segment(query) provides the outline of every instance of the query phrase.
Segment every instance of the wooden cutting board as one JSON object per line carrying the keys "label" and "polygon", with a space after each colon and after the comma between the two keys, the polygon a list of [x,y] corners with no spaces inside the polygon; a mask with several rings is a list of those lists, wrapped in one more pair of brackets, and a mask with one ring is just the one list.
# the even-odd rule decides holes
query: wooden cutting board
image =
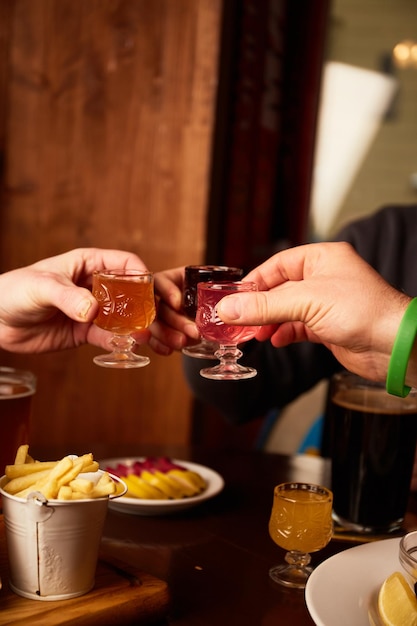
{"label": "wooden cutting board", "polygon": [[105,626],[129,624],[143,625],[151,624],[167,615],[169,608],[169,591],[166,582],[121,562],[99,560],[96,575],[96,584],[92,591],[80,597],[61,601],[40,601],[23,598],[12,592],[8,585],[7,556],[3,515],[0,515],[0,574],[2,581],[2,588],[0,592],[0,625],[43,626],[71,625],[84,626]]}

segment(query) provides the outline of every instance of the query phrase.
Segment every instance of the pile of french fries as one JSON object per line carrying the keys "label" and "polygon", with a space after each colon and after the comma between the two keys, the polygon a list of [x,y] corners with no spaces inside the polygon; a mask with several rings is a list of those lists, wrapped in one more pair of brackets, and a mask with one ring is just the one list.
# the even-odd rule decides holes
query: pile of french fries
{"label": "pile of french fries", "polygon": [[93,459],[92,452],[78,457],[66,456],[58,461],[49,461],[43,462],[34,460],[29,454],[29,445],[21,445],[17,451],[14,464],[5,466],[5,474],[8,480],[1,486],[5,492],[16,497],[26,498],[28,494],[34,491],[39,492],[44,495],[46,499],[71,500],[98,498],[109,496],[123,491],[123,485],[114,481],[107,472],[99,472],[99,463]]}

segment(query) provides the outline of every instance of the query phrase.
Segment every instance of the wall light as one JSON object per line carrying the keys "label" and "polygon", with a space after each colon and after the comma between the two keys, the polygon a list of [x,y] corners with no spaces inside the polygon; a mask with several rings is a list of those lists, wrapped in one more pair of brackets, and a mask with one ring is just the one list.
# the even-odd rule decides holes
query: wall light
{"label": "wall light", "polygon": [[413,67],[417,69],[417,43],[412,40],[405,40],[400,42],[394,46],[392,54],[394,62],[397,67],[402,69],[410,67]]}

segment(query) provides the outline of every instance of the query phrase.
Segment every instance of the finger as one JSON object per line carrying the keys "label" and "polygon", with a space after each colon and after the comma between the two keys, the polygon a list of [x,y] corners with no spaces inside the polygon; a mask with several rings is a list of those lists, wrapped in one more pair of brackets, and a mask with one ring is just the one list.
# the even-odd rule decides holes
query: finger
{"label": "finger", "polygon": [[272,324],[281,322],[287,319],[280,311],[280,302],[279,298],[273,290],[268,292],[263,292],[241,293],[225,297],[218,303],[216,309],[219,316],[225,323],[258,325],[259,324]]}
{"label": "finger", "polygon": [[54,307],[60,310],[71,319],[75,321],[87,322],[92,320],[96,316],[98,308],[98,303],[88,289],[71,284],[66,284],[57,279],[55,275],[44,275],[41,280],[37,281],[33,287],[31,295],[33,301],[40,307]]}
{"label": "finger", "polygon": [[162,272],[157,272],[155,275],[155,293],[160,297],[162,301],[168,304],[172,308],[177,311],[180,311],[182,306],[182,298],[183,276],[184,271],[182,267],[169,270]]}
{"label": "finger", "polygon": [[54,257],[40,260],[32,265],[31,268],[47,272],[51,271],[52,266],[55,272],[64,276],[77,283],[82,279],[91,285],[91,277],[94,270],[101,269],[115,269],[119,268],[138,269],[147,271],[147,268],[143,261],[135,254],[131,252],[111,249],[89,248],[78,248]]}
{"label": "finger", "polygon": [[271,342],[274,347],[283,347],[295,343],[306,341],[314,341],[315,339],[312,333],[309,333],[304,324],[300,322],[288,322],[280,325],[271,336]]}
{"label": "finger", "polygon": [[187,344],[188,340],[187,335],[181,331],[156,321],[150,327],[151,336],[150,341],[150,346],[154,349],[166,351],[162,346],[165,346],[170,353],[173,350],[180,350]]}
{"label": "finger", "polygon": [[162,326],[166,326],[180,332],[193,339],[199,339],[199,333],[195,323],[184,315],[174,310],[164,302],[160,301],[158,305],[157,318],[156,322],[157,322]]}

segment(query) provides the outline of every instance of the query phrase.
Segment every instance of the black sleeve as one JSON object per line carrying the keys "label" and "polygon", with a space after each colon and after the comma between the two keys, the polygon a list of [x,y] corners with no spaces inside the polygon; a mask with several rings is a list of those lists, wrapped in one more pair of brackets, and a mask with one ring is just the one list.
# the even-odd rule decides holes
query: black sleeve
{"label": "black sleeve", "polygon": [[411,296],[417,295],[417,205],[409,205],[399,206],[391,205],[382,208],[370,216],[355,221],[343,228],[334,240],[339,241],[346,241],[352,244],[358,253],[371,265],[393,286]]}
{"label": "black sleeve", "polygon": [[244,355],[239,362],[256,368],[258,372],[257,376],[251,379],[236,381],[214,381],[201,377],[199,372],[202,367],[212,366],[214,362],[183,356],[183,366],[186,379],[196,398],[202,402],[215,407],[232,423],[244,423],[263,415],[274,408],[281,408],[324,378],[328,378],[340,366],[329,350],[320,344],[300,343],[277,349],[269,341],[260,343],[255,340],[241,347]]}

